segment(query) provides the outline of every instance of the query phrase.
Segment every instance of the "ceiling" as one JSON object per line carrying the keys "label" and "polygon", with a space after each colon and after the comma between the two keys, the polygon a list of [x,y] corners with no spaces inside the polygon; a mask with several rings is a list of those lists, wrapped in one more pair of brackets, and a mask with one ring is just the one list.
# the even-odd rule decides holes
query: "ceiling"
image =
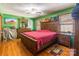
{"label": "ceiling", "polygon": [[49,14],[56,11],[64,9],[70,7],[74,5],[73,3],[3,3],[5,4],[1,3],[0,6],[0,10],[5,13],[11,13],[22,16],[33,17],[37,17]]}

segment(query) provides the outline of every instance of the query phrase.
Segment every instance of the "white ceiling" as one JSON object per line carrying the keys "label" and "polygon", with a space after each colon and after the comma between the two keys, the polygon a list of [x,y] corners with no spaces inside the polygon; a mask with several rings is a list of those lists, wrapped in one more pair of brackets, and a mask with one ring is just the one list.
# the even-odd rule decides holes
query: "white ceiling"
{"label": "white ceiling", "polygon": [[0,5],[2,8],[0,10],[2,11],[9,12],[13,13],[12,12],[17,15],[25,16],[32,17],[38,17],[44,15],[46,15],[52,12],[56,12],[55,11],[64,9],[70,7],[74,5],[73,3],[7,3],[3,4],[0,4]]}

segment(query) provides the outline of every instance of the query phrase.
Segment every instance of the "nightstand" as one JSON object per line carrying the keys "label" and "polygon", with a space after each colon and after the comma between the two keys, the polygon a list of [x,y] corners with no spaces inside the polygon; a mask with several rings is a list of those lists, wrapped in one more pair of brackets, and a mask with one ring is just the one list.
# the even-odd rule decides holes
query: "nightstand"
{"label": "nightstand", "polygon": [[73,39],[75,39],[71,37],[73,37],[73,34],[72,33],[68,33],[64,32],[66,33],[60,33],[59,36],[59,44],[69,47],[73,47]]}

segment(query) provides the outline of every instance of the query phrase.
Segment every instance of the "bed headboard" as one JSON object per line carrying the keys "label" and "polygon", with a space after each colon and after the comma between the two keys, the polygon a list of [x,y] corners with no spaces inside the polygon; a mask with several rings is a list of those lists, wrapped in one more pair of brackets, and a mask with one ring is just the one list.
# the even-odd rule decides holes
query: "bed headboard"
{"label": "bed headboard", "polygon": [[41,30],[50,30],[51,31],[58,32],[59,25],[59,21],[52,21],[48,22],[41,22]]}

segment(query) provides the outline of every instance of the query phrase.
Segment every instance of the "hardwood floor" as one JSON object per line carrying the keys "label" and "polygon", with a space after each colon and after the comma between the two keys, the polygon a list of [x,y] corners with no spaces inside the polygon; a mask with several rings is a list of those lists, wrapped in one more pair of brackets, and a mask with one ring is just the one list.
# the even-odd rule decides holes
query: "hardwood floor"
{"label": "hardwood floor", "polygon": [[[25,48],[23,44],[22,44],[20,39],[15,39],[17,40],[12,40],[8,41],[0,42],[0,56],[33,56],[32,53],[31,53]],[[70,51],[69,53],[70,49],[61,45],[58,45],[59,47],[63,49],[63,52],[59,55],[62,56],[69,56],[70,55]],[[48,48],[38,54],[38,56],[52,56],[51,52],[50,54],[49,51],[52,47],[52,46]]]}

